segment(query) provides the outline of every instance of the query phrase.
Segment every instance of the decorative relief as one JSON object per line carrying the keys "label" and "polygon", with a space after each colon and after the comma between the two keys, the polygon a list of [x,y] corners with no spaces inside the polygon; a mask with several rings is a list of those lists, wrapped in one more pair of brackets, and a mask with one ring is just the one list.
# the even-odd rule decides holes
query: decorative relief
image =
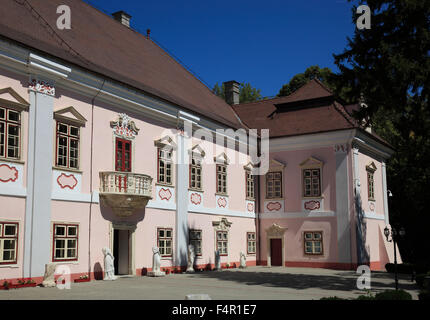
{"label": "decorative relief", "polygon": [[307,210],[312,210],[310,211],[320,209],[320,203],[319,201],[311,200],[312,201],[308,201],[304,203],[304,208]]}
{"label": "decorative relief", "polygon": [[282,237],[287,229],[287,228],[282,227],[279,225],[275,223],[273,223],[266,231],[267,236],[274,237]]}
{"label": "decorative relief", "polygon": [[279,202],[269,202],[268,204],[267,202],[266,208],[270,211],[279,211],[282,207],[281,203]]}
{"label": "decorative relief", "polygon": [[254,212],[254,203],[249,202],[247,205],[247,208],[248,212]]}
{"label": "decorative relief", "polygon": [[172,194],[170,190],[170,189],[161,188],[159,191],[159,196],[161,200],[164,200],[169,201],[172,196]]}
{"label": "decorative relief", "polygon": [[230,222],[226,219],[228,218],[221,218],[221,220],[219,221],[213,221],[212,224],[216,230],[223,231],[228,231],[232,224],[232,222]]}
{"label": "decorative relief", "polygon": [[3,183],[10,182],[15,182],[18,178],[18,169],[17,171],[16,167],[12,167],[6,164],[1,164],[0,167],[0,182],[5,182]]}
{"label": "decorative relief", "polygon": [[118,120],[116,121],[111,121],[110,124],[113,129],[115,135],[121,137],[129,139],[133,139],[138,133],[140,129],[137,128],[135,124],[128,115],[124,113],[120,113],[118,116]]}
{"label": "decorative relief", "polygon": [[190,197],[190,201],[195,205],[197,205],[201,204],[201,195],[197,193],[192,193]]}
{"label": "decorative relief", "polygon": [[347,153],[347,145],[345,144],[336,144],[334,147],[335,154],[336,153]]}
{"label": "decorative relief", "polygon": [[45,81],[44,81],[33,79],[29,84],[29,89],[40,93],[45,94],[52,96],[56,95],[55,94],[55,87],[51,84]]}
{"label": "decorative relief", "polygon": [[227,201],[225,197],[220,197],[217,202],[219,207],[221,207],[225,208],[227,205]]}
{"label": "decorative relief", "polygon": [[57,182],[59,186],[63,189],[68,188],[71,190],[73,190],[76,186],[78,183],[78,181],[73,174],[68,175],[64,173],[60,173],[62,174],[57,177]]}
{"label": "decorative relief", "polygon": [[375,203],[371,202],[370,201],[369,206],[370,211],[374,212],[375,210]]}

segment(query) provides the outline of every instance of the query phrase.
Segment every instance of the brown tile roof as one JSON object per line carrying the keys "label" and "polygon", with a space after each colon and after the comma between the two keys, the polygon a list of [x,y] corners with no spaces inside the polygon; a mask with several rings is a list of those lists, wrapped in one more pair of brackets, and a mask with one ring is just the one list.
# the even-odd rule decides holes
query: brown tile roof
{"label": "brown tile roof", "polygon": [[[231,107],[215,95],[202,83],[156,44],[139,33],[124,26],[115,20],[80,0],[2,0],[0,14],[0,35],[63,60],[80,66],[92,71],[146,92],[150,94],[234,128],[239,128],[241,125]],[[72,17],[72,30],[58,30],[55,25],[59,16],[56,12],[57,7],[62,4],[68,5],[71,9]]]}
{"label": "brown tile roof", "polygon": [[[288,96],[254,102],[250,103],[236,105],[232,106],[243,122],[250,128],[263,129],[269,129],[271,137],[291,136],[353,128],[359,127],[356,122],[340,103],[334,100],[333,95],[319,80],[312,80]],[[314,103],[309,107],[309,103]],[[294,109],[289,107],[294,105]]]}

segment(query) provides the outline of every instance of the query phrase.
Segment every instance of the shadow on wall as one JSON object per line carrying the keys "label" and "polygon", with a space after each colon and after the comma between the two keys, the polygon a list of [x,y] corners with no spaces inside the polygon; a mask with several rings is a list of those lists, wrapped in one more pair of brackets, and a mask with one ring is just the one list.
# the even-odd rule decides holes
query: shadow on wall
{"label": "shadow on wall", "polygon": [[96,264],[95,262],[94,269],[94,279],[97,280],[103,280],[103,269],[100,263],[98,261]]}
{"label": "shadow on wall", "polygon": [[357,214],[356,229],[357,251],[357,260],[359,266],[364,264],[369,265],[370,263],[370,248],[368,245],[366,246],[367,229],[367,225],[364,219],[364,209],[363,211],[360,189],[356,188],[355,196],[356,216]]}

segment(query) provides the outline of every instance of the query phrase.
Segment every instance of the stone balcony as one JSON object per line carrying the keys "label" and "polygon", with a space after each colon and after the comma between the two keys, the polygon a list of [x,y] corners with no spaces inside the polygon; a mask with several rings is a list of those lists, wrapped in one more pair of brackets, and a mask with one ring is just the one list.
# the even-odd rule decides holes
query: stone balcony
{"label": "stone balcony", "polygon": [[127,217],[133,215],[136,211],[145,207],[150,199],[152,199],[152,177],[142,174],[126,172],[108,171],[110,172],[100,172],[100,197],[104,204],[112,208],[113,212],[120,217]]}

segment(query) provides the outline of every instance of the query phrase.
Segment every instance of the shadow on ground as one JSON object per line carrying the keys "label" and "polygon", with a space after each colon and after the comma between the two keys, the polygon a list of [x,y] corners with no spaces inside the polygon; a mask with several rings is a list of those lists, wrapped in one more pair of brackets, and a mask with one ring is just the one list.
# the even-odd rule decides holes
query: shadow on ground
{"label": "shadow on ground", "polygon": [[[221,271],[202,272],[189,275],[195,278],[211,278],[215,279],[235,282],[248,285],[260,285],[270,287],[282,287],[296,289],[300,289],[317,288],[325,290],[344,291],[351,291],[358,290],[357,285],[357,281],[358,275],[353,272],[349,272],[330,274],[320,274],[316,275],[310,274],[302,274],[283,272],[276,272],[252,271],[248,269],[244,271],[225,270]],[[371,280],[371,287],[372,291],[377,291],[389,289],[394,289],[394,276],[386,273],[372,273]],[[399,289],[408,290],[416,290],[417,288],[414,282],[408,282],[404,279],[399,285]]]}

